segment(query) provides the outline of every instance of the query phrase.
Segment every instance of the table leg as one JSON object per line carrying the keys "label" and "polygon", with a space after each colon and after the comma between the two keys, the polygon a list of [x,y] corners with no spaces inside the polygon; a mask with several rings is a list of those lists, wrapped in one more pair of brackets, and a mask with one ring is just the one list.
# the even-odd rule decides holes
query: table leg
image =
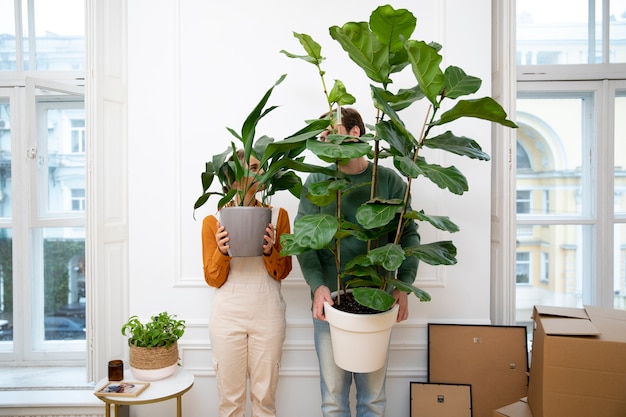
{"label": "table leg", "polygon": [[110,417],[110,409],[111,405],[109,403],[105,402],[105,417]]}
{"label": "table leg", "polygon": [[177,399],[177,417],[182,417],[182,395],[178,395],[176,399]]}
{"label": "table leg", "polygon": [[114,404],[114,417],[119,417],[119,409],[120,405],[118,404]]}

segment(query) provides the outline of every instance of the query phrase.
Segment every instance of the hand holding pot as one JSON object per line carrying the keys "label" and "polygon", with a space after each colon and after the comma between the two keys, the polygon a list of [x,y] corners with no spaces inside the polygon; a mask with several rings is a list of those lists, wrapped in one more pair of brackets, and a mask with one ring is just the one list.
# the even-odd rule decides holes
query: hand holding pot
{"label": "hand holding pot", "polygon": [[228,233],[225,229],[225,227],[221,225],[219,221],[217,221],[217,232],[215,236],[218,249],[223,255],[228,255],[228,250],[230,247],[228,243],[230,239]]}
{"label": "hand holding pot", "polygon": [[264,239],[265,243],[263,246],[263,254],[267,256],[271,254],[273,247],[275,243],[276,236],[275,235],[274,225],[270,223],[265,230],[266,230],[266,235],[264,235]]}

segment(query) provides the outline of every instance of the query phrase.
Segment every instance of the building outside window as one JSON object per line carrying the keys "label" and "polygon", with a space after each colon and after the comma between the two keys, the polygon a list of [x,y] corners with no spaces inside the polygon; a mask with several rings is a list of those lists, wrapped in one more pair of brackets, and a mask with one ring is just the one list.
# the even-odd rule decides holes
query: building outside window
{"label": "building outside window", "polygon": [[[520,127],[517,131],[517,234],[516,323],[527,325],[533,305],[539,304],[580,307],[586,304],[625,308],[624,269],[620,265],[626,240],[626,121],[626,55],[626,0],[597,1],[593,0],[574,0],[565,7],[560,3],[534,0],[517,0],[517,58],[518,70],[516,122]],[[600,294],[600,288],[613,288],[612,293]],[[528,278],[521,272],[527,267],[529,271]]]}

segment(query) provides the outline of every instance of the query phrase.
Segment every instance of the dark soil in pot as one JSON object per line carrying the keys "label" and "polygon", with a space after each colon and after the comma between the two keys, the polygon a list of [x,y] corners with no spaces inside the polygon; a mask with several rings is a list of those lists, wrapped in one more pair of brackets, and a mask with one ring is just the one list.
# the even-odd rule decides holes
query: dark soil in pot
{"label": "dark soil in pot", "polygon": [[334,303],[333,308],[344,312],[356,314],[376,314],[382,312],[365,306],[360,304],[356,301],[351,293],[342,294],[340,299],[340,303],[337,303],[336,297],[333,298]]}

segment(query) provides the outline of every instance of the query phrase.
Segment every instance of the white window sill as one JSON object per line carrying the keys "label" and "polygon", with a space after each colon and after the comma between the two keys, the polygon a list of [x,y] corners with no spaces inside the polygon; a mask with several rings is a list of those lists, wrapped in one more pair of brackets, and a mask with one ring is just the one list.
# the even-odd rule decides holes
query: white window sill
{"label": "white window sill", "polygon": [[86,382],[85,367],[0,367],[0,405],[0,415],[23,415],[32,414],[32,409],[51,410],[59,411],[63,415],[79,411],[87,415],[101,415],[105,404],[93,395],[94,385]]}
{"label": "white window sill", "polygon": [[0,391],[35,390],[62,390],[85,389],[93,390],[93,384],[86,382],[86,371],[84,367],[0,367],[0,374],[3,376],[0,379]]}

